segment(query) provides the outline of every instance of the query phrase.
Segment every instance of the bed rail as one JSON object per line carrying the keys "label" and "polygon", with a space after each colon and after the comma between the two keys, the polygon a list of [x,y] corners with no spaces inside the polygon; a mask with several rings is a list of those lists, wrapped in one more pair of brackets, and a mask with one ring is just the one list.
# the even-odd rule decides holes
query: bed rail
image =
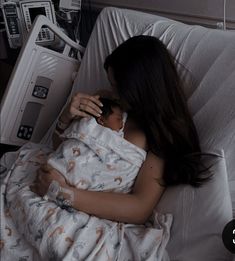
{"label": "bed rail", "polygon": [[[4,94],[1,105],[1,117],[0,121],[1,125],[1,143],[22,146],[26,141],[39,142],[45,134],[59,114],[69,95],[72,87],[74,76],[78,70],[80,62],[80,58],[75,57],[73,54],[82,50],[78,43],[74,42],[55,25],[50,22],[45,16],[41,15],[37,17],[25,43],[22,48]],[[37,38],[40,31],[43,26],[48,27],[54,34],[56,38],[63,42],[62,50],[58,51],[41,46],[37,42]]]}

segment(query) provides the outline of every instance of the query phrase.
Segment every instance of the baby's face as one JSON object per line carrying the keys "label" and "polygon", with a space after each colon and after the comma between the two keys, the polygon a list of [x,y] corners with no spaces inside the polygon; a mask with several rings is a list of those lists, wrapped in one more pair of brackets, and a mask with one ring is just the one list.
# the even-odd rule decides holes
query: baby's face
{"label": "baby's face", "polygon": [[106,118],[103,118],[103,126],[108,127],[115,131],[119,131],[123,126],[123,112],[120,108],[116,107],[114,107],[113,109],[112,107],[113,113]]}

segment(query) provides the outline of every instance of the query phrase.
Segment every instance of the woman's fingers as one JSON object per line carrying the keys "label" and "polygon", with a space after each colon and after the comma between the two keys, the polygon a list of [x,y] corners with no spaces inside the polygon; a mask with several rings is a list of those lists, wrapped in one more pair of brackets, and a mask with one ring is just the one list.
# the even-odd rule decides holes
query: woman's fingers
{"label": "woman's fingers", "polygon": [[42,172],[47,172],[51,170],[53,168],[48,164],[45,164],[41,165],[41,166],[39,170],[44,171]]}
{"label": "woman's fingers", "polygon": [[91,114],[97,117],[99,117],[101,115],[102,111],[100,108],[93,103],[89,102],[85,102],[87,103],[80,103],[79,108],[79,110],[84,112],[87,113]]}
{"label": "woman's fingers", "polygon": [[30,190],[35,193],[39,195],[39,196],[43,196],[43,194],[41,190],[40,189],[40,188],[37,183],[32,183],[34,184],[30,185]]}
{"label": "woman's fingers", "polygon": [[81,93],[77,93],[73,98],[76,100],[89,100],[95,103],[96,104],[98,105],[96,106],[102,106],[102,104],[99,100],[99,97],[101,96],[97,95],[90,95]]}
{"label": "woman's fingers", "polygon": [[72,98],[69,104],[66,108],[62,114],[60,118],[61,121],[68,124],[74,119],[77,117],[89,117],[92,115],[96,117],[99,117],[102,112],[100,108],[101,107],[103,106],[101,102],[99,100],[100,95],[91,95],[80,93],[76,93]]}
{"label": "woman's fingers", "polygon": [[98,117],[99,117],[102,112],[103,111],[99,108],[102,107],[102,103],[99,100],[99,95],[93,96],[85,94],[83,94],[79,93],[75,95],[72,100],[71,103],[70,111],[73,116],[88,117],[90,116],[90,114],[95,116]]}
{"label": "woman's fingers", "polygon": [[32,192],[37,193],[37,189],[35,184],[31,184],[33,185],[30,185],[30,189]]}
{"label": "woman's fingers", "polygon": [[87,113],[81,110],[75,108],[71,108],[71,113],[73,116],[73,118],[80,117],[90,117],[90,114]]}
{"label": "woman's fingers", "polygon": [[37,170],[37,174],[36,179],[35,179],[33,184],[30,187],[31,191],[32,191],[40,196],[44,196],[46,193],[48,189],[49,185],[51,181],[50,179],[48,180],[48,171],[46,174],[45,169],[47,167],[43,166]]}
{"label": "woman's fingers", "polygon": [[62,187],[65,183],[66,185],[66,181],[62,174],[55,169],[53,169],[50,165],[46,164],[47,165],[43,165],[37,170],[37,174],[36,179],[35,179],[33,184],[31,185],[30,186],[31,191],[32,191],[40,196],[44,196],[47,193],[49,186],[53,180],[55,180],[59,182]]}

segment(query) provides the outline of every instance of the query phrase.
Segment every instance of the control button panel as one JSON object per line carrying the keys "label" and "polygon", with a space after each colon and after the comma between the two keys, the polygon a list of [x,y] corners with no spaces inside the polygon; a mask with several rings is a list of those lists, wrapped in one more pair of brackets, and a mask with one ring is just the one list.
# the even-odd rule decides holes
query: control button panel
{"label": "control button panel", "polygon": [[19,35],[19,30],[17,22],[17,18],[15,17],[7,17],[7,22],[9,30],[10,35]]}
{"label": "control button panel", "polygon": [[11,35],[11,37],[17,36],[18,38],[19,34],[18,17],[16,6],[15,4],[11,3],[6,3],[4,6],[4,13],[9,34]]}
{"label": "control button panel", "polygon": [[17,137],[22,139],[29,140],[30,140],[31,137],[33,132],[33,127],[31,126],[24,125],[20,125],[17,135]]}
{"label": "control button panel", "polygon": [[48,90],[49,92],[48,88],[42,86],[36,85],[35,86],[33,90],[32,96],[42,99],[46,99],[47,98]]}
{"label": "control button panel", "polygon": [[[35,19],[38,15],[43,15],[47,17],[48,19],[54,23],[54,9],[53,9],[51,1],[34,2],[30,1],[25,1],[21,3],[21,9],[24,16],[25,23],[27,31],[29,31]],[[54,35],[49,29],[45,27],[41,29],[36,41],[37,42],[53,41],[54,39]]]}

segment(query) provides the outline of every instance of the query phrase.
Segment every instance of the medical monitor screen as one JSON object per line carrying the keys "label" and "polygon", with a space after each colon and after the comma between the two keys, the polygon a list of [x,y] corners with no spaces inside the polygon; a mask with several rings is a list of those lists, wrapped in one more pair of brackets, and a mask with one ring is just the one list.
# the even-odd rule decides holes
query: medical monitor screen
{"label": "medical monitor screen", "polygon": [[36,18],[37,15],[42,15],[46,16],[45,8],[43,7],[38,7],[36,8],[29,8],[29,12],[31,20],[31,23],[33,23],[35,18]]}

